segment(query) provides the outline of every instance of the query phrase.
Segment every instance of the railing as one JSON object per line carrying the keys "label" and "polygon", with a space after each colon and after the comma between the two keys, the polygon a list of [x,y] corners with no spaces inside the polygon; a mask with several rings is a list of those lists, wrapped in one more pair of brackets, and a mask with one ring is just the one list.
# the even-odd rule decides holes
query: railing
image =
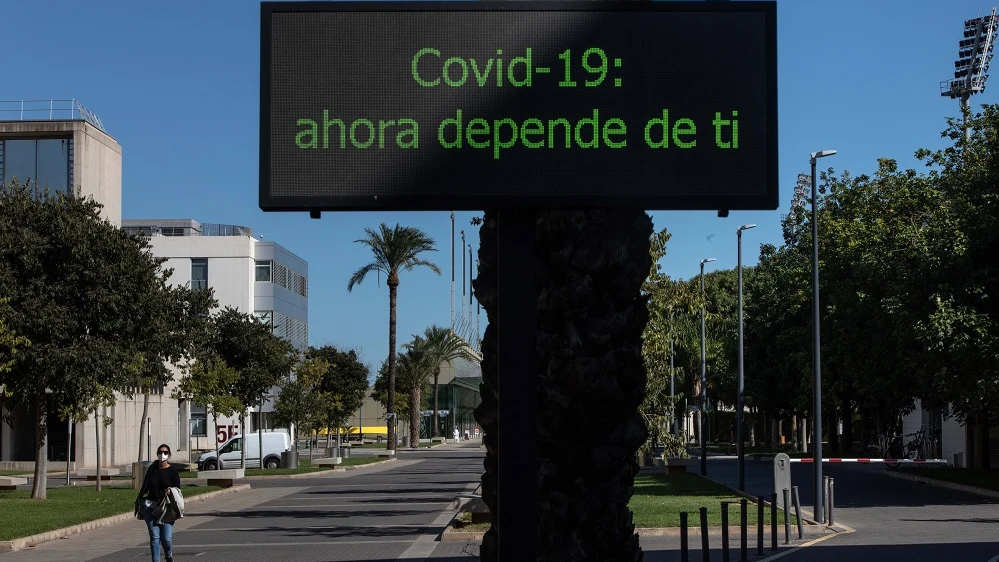
{"label": "railing", "polygon": [[251,228],[243,226],[212,223],[200,223],[200,236],[253,236],[253,232]]}
{"label": "railing", "polygon": [[86,108],[77,99],[49,99],[47,100],[0,100],[0,121],[26,121],[49,120],[74,120],[81,119],[89,123],[103,132],[107,132],[98,116]]}

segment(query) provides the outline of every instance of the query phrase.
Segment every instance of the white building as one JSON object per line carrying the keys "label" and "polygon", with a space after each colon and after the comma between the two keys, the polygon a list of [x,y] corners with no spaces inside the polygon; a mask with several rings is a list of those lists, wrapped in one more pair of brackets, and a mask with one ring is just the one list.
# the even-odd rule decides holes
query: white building
{"label": "white building", "polygon": [[[189,219],[126,219],[121,224],[130,233],[148,237],[154,255],[168,259],[162,266],[173,270],[171,284],[213,289],[220,308],[228,306],[255,315],[272,326],[275,334],[288,340],[304,353],[308,340],[308,263],[275,242],[259,240],[248,227],[202,223]],[[176,405],[179,420],[188,420],[189,434],[175,438],[185,451],[213,449],[216,440],[223,441],[227,438],[243,432],[238,419],[219,419],[219,433],[215,432],[214,421],[204,406],[182,402]],[[175,435],[169,420],[164,419],[153,423],[153,443],[172,442],[168,438]],[[273,429],[273,402],[278,389],[273,389],[263,408],[263,429]],[[247,420],[249,431],[257,431],[257,408],[249,408]],[[165,442],[157,440],[157,425],[164,433]],[[172,387],[166,389],[167,402],[174,402],[168,398]]]}

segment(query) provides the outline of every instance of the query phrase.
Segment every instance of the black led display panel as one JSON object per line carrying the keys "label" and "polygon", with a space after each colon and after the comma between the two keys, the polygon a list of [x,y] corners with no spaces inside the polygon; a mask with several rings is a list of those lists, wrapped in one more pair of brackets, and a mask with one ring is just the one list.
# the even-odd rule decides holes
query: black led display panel
{"label": "black led display panel", "polygon": [[354,210],[470,210],[511,207],[565,208],[638,207],[649,209],[774,209],[778,207],[776,93],[776,3],[772,2],[483,2],[264,2],[261,17],[260,207],[266,211]]}

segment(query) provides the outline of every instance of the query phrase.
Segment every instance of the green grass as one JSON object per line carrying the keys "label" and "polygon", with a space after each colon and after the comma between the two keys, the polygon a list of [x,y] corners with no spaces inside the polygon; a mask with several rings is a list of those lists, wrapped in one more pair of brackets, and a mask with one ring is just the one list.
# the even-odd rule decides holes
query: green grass
{"label": "green grass", "polygon": [[[688,512],[688,526],[699,526],[699,507],[708,507],[708,526],[721,526],[721,501],[732,502],[729,507],[729,524],[734,527],[738,526],[741,516],[740,511],[739,498],[727,488],[693,473],[683,473],[667,476],[660,474],[639,474],[635,480],[635,491],[629,505],[633,513],[636,527],[680,527],[680,512]],[[754,502],[749,501],[747,519],[750,525],[756,524],[757,508]],[[770,509],[765,507],[765,519],[769,523]],[[778,512],[778,522],[783,524],[783,512]]]}
{"label": "green grass", "polygon": [[352,457],[348,458],[343,458],[340,466],[358,466],[388,461],[388,457]]}
{"label": "green grass", "polygon": [[[357,444],[353,444],[350,448],[367,449],[386,449],[386,442],[381,443],[369,443],[361,445]],[[400,442],[397,445],[397,449],[401,450],[409,448],[409,444]],[[433,444],[430,442],[419,442],[419,448],[428,448]]]}
{"label": "green grass", "polygon": [[33,473],[33,471],[13,470],[0,470],[0,476],[19,476]]}
{"label": "green grass", "polygon": [[991,470],[978,470],[949,467],[928,467],[900,466],[896,470],[903,472],[954,483],[967,485],[999,491],[999,471]]}
{"label": "green grass", "polygon": [[491,523],[471,523],[471,513],[462,512],[458,514],[452,526],[453,530],[464,532],[486,532],[490,527]]}
{"label": "green grass", "polygon": [[[0,491],[0,540],[11,540],[123,513],[132,512],[136,491],[130,488],[105,488],[99,493],[92,487],[66,487],[62,488],[50,488],[47,492],[48,498],[44,500],[30,500],[30,491]],[[215,487],[185,486],[181,488],[186,498],[219,489]]]}

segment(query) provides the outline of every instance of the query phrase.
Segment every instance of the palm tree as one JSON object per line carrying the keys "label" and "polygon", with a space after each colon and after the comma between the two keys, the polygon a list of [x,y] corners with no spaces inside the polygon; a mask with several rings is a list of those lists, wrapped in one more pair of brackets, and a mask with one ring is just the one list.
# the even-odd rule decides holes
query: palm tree
{"label": "palm tree", "polygon": [[410,448],[419,448],[420,420],[422,416],[422,402],[421,389],[435,368],[439,368],[439,363],[435,363],[435,357],[427,341],[419,336],[414,336],[413,340],[405,345],[406,351],[400,358],[399,365],[399,375],[408,384],[409,398]]}
{"label": "palm tree", "polygon": [[440,366],[444,363],[450,363],[457,359],[462,358],[474,361],[477,360],[467,341],[452,330],[435,325],[427,328],[423,336],[436,363],[432,370],[433,382],[433,415],[432,420],[433,426],[432,437],[439,437],[439,386]]}
{"label": "palm tree", "polygon": [[[651,268],[650,239],[653,232],[651,218],[642,210],[539,211],[537,225],[537,244],[534,256],[524,256],[537,262],[538,312],[537,335],[538,421],[538,560],[574,561],[590,560],[641,561],[642,553],[628,505],[638,470],[635,453],[647,438],[647,427],[639,411],[647,383],[641,350],[643,330],[648,319],[647,300],[640,289]],[[493,524],[483,538],[479,558],[484,562],[498,560],[498,455],[498,419],[497,290],[498,214],[487,210],[480,232],[479,269],[473,288],[489,320],[482,340],[482,401],[475,411],[475,418],[485,433],[486,455],[481,497],[491,511]],[[516,396],[505,392],[503,398],[516,401]]]}
{"label": "palm tree", "polygon": [[370,272],[385,273],[389,290],[389,321],[388,395],[386,408],[388,421],[387,449],[396,450],[395,384],[396,372],[396,331],[397,297],[401,271],[410,271],[418,266],[425,266],[440,275],[441,271],[438,266],[421,258],[420,254],[437,250],[434,240],[421,230],[415,227],[404,227],[397,224],[392,228],[382,222],[378,230],[365,227],[365,237],[354,241],[370,248],[375,260],[355,271],[348,281],[348,292],[352,291],[353,287],[361,283]]}

